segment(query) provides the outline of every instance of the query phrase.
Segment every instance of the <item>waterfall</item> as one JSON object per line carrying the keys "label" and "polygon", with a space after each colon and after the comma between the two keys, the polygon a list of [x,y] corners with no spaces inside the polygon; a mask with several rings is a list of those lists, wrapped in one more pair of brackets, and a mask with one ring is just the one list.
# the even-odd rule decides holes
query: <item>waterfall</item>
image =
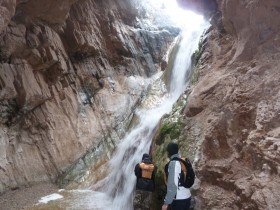
{"label": "waterfall", "polygon": [[180,47],[177,54],[172,71],[170,82],[170,92],[171,98],[168,100],[171,100],[171,103],[174,103],[182,93],[185,89],[188,84],[188,81],[191,75],[191,57],[194,52],[198,47],[198,43],[202,32],[201,28],[199,28],[195,30],[187,29],[183,32],[182,36],[183,38],[180,44]]}
{"label": "waterfall", "polygon": [[[137,163],[141,161],[143,153],[149,153],[152,139],[154,135],[155,129],[163,115],[171,111],[172,106],[183,92],[188,84],[188,79],[191,73],[191,56],[197,47],[200,37],[204,30],[209,24],[205,22],[199,24],[198,22],[196,26],[183,31],[180,46],[175,59],[169,83],[170,85],[170,90],[167,97],[161,98],[160,102],[155,103],[157,105],[149,109],[139,109],[135,112],[139,117],[139,122],[120,142],[114,154],[108,164],[109,175],[102,180],[95,184],[96,189],[100,189],[95,191],[91,190],[60,190],[58,195],[63,195],[58,198],[56,194],[49,196],[42,200],[52,200],[51,205],[42,209],[53,209],[55,205],[64,209],[71,210],[132,210],[136,180],[134,173],[134,168]],[[41,209],[40,206],[31,209]],[[56,199],[60,200],[54,201]]]}
{"label": "waterfall", "polygon": [[201,35],[206,26],[206,22],[196,28],[185,30],[183,33],[183,37],[175,60],[170,81],[170,92],[168,97],[158,107],[147,110],[137,110],[141,122],[129,133],[125,137],[118,146],[117,151],[109,162],[110,174],[106,179],[106,181],[103,180],[104,191],[108,194],[113,197],[113,203],[112,205],[114,210],[133,209],[133,201],[136,179],[134,172],[135,165],[141,160],[143,153],[149,153],[149,150],[154,133],[155,128],[164,114],[170,112],[172,108],[172,106],[188,85],[186,79],[190,76],[191,64],[191,56],[197,47]]}

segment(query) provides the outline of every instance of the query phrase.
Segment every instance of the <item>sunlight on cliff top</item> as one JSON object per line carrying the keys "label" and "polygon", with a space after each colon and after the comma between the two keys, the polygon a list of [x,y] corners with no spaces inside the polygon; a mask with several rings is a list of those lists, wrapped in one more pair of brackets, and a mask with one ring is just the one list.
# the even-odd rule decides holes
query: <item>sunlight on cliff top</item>
{"label": "sunlight on cliff top", "polygon": [[150,17],[151,18],[153,18],[155,22],[160,22],[163,24],[171,24],[171,25],[179,27],[183,29],[195,28],[200,26],[199,25],[203,22],[203,16],[197,14],[191,11],[185,10],[180,7],[178,5],[176,0],[146,0],[142,3],[147,7],[151,7],[147,10],[151,10]]}

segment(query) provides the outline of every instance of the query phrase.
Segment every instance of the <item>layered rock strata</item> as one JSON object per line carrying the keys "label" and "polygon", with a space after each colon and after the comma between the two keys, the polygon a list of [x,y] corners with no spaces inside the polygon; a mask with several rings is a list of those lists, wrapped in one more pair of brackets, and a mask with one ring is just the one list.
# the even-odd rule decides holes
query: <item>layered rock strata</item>
{"label": "layered rock strata", "polygon": [[[53,181],[78,159],[89,151],[97,151],[96,156],[87,158],[97,164],[108,159],[118,140],[123,136],[128,120],[146,88],[148,79],[160,70],[160,64],[170,44],[179,32],[175,29],[156,29],[150,30],[140,27],[136,20],[137,11],[130,2],[125,0],[119,1],[107,0],[103,1],[85,0],[42,1],[30,0],[25,1],[3,0],[0,5],[0,85],[0,192],[20,186],[43,181]],[[82,166],[90,163],[83,159]]]}
{"label": "layered rock strata", "polygon": [[[280,46],[279,32],[280,28],[280,2],[276,0],[258,1],[259,0],[241,1],[217,0],[217,7],[211,14],[220,14],[220,18],[216,15],[212,20],[213,26],[208,35],[205,50],[201,57],[199,69],[200,78],[197,85],[195,85],[189,97],[185,110],[186,121],[201,129],[201,135],[197,137],[193,136],[200,148],[197,152],[196,169],[200,184],[194,193],[197,199],[197,209],[279,209],[280,193],[280,146],[280,105],[279,101],[280,93],[280,74],[279,70]],[[203,8],[209,9],[208,5],[204,3]],[[191,126],[186,126],[186,133]],[[185,4],[193,2],[186,0]],[[196,1],[200,3],[206,1]]]}

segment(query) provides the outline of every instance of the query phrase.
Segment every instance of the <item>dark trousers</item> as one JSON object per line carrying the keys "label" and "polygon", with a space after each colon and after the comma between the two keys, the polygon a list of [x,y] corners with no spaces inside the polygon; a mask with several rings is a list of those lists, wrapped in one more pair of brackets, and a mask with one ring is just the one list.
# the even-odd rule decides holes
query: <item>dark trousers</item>
{"label": "dark trousers", "polygon": [[170,206],[170,210],[189,210],[189,209],[191,202],[191,196],[190,198],[181,200],[173,200],[172,204]]}

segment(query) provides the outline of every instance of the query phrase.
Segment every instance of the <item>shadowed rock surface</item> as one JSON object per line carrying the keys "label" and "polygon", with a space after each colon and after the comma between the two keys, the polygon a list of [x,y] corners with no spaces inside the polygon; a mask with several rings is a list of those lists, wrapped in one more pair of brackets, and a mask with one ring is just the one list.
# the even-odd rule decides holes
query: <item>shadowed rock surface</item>
{"label": "shadowed rock surface", "polygon": [[25,1],[1,1],[0,6],[0,14],[2,18],[0,24],[0,121],[0,192],[16,187],[42,181],[55,181],[59,175],[63,174],[73,163],[89,151],[99,151],[96,156],[85,159],[79,166],[81,170],[92,162],[99,164],[107,160],[114,149],[119,139],[123,136],[134,109],[148,85],[148,79],[159,71],[162,59],[179,30],[175,28],[145,28],[139,26],[139,22],[136,18],[137,12],[129,1],[107,1],[82,0],[44,1],[29,0]]}

